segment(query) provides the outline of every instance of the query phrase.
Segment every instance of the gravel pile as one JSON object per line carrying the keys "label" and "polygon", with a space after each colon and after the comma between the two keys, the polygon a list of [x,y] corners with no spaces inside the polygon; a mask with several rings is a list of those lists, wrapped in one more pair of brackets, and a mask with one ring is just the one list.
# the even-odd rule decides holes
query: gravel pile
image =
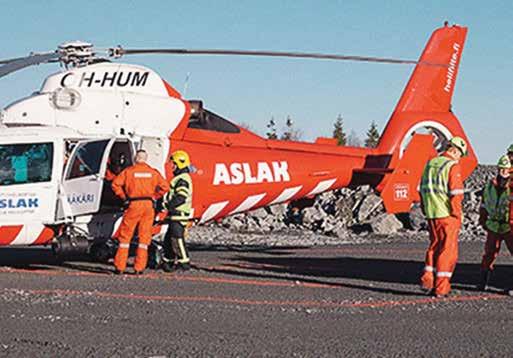
{"label": "gravel pile", "polygon": [[[419,205],[415,205],[409,214],[392,215],[385,212],[381,198],[368,186],[363,186],[354,190],[346,188],[322,194],[311,200],[306,199],[296,204],[294,208],[286,204],[263,208],[247,213],[230,216],[219,222],[195,227],[190,231],[190,241],[198,244],[219,245],[265,245],[270,246],[281,245],[322,245],[350,243],[384,242],[402,240],[425,240],[427,236],[427,225]],[[483,185],[494,176],[496,170],[494,166],[479,165],[465,184],[464,220],[460,237],[464,241],[483,240],[485,233],[478,225],[478,215]]]}

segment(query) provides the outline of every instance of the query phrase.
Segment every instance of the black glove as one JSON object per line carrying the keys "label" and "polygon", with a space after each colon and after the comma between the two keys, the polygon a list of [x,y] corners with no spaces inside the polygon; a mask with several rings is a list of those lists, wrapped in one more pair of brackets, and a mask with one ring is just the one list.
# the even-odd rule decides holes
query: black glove
{"label": "black glove", "polygon": [[158,198],[160,199],[154,200],[154,207],[157,212],[160,212],[165,210],[164,206],[164,202],[163,198]]}

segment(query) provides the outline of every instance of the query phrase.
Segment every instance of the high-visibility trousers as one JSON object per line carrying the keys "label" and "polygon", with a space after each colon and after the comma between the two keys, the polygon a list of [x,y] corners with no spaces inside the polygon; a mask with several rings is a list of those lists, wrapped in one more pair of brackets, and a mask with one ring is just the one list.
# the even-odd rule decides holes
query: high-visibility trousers
{"label": "high-visibility trousers", "polygon": [[429,290],[434,289],[434,293],[440,295],[444,295],[449,293],[451,289],[450,282],[458,257],[458,236],[461,224],[459,220],[453,217],[436,219],[429,219],[428,223],[430,238],[430,244],[427,250],[425,260],[425,266],[420,280],[423,287]]}
{"label": "high-visibility trousers", "polygon": [[176,264],[186,264],[190,262],[189,254],[186,246],[185,239],[187,235],[187,229],[188,221],[172,221],[169,225],[166,233],[164,239],[164,255],[163,260],[167,262],[172,262]]}
{"label": "high-visibility trousers", "polygon": [[126,268],[130,245],[136,226],[138,230],[139,243],[136,252],[136,257],[134,265],[134,270],[139,272],[145,270],[148,259],[148,247],[151,242],[153,221],[155,213],[151,201],[133,201],[125,211],[123,217],[118,233],[119,246],[114,259],[114,264],[117,270],[123,272]]}
{"label": "high-visibility trousers", "polygon": [[487,237],[484,248],[484,254],[481,263],[481,270],[494,270],[494,264],[499,253],[502,241],[504,241],[511,255],[513,255],[513,235],[511,232],[500,234],[489,231],[487,233]]}

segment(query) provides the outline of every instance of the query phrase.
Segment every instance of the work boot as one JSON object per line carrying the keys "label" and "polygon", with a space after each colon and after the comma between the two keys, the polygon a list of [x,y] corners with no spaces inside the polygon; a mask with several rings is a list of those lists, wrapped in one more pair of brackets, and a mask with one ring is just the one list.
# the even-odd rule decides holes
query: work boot
{"label": "work boot", "polygon": [[450,296],[455,294],[455,290],[451,290],[451,291],[444,293],[440,293],[435,291],[437,290],[433,289],[432,293],[432,297],[437,299],[446,298],[450,297]]}
{"label": "work boot", "polygon": [[185,271],[187,271],[191,269],[190,263],[180,263],[176,265],[178,270]]}
{"label": "work boot", "polygon": [[140,271],[135,270],[134,273],[134,275],[138,276],[139,275],[143,275],[144,274],[144,270]]}
{"label": "work boot", "polygon": [[420,285],[420,290],[423,295],[431,296],[433,293],[433,288],[429,288],[422,285]]}
{"label": "work boot", "polygon": [[172,262],[164,262],[161,266],[162,270],[169,273],[174,271],[174,266]]}
{"label": "work boot", "polygon": [[489,270],[482,270],[481,273],[480,282],[477,288],[480,291],[487,291],[489,288],[488,284],[489,284],[490,279],[491,275],[491,271]]}
{"label": "work boot", "polygon": [[113,273],[116,275],[123,275],[124,272],[120,270],[116,269],[115,269]]}
{"label": "work boot", "polygon": [[191,267],[189,263],[181,263],[173,264],[169,263],[165,263],[162,265],[162,269],[166,272],[182,272],[187,271],[191,269]]}

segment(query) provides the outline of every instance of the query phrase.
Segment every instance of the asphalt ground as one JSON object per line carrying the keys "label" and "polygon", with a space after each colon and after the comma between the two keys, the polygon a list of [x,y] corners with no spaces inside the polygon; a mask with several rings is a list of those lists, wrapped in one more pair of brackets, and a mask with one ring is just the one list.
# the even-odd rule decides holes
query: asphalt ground
{"label": "asphalt ground", "polygon": [[513,357],[513,299],[503,294],[502,289],[513,285],[513,264],[504,247],[492,280],[493,292],[477,292],[474,288],[479,276],[479,264],[483,244],[478,242],[460,243],[460,260],[453,279],[453,292],[449,298],[437,299],[421,295],[417,283],[427,242],[331,246],[274,248],[258,246],[196,246],[190,249],[195,268],[187,272],[169,274],[159,271],[148,271],[142,276],[112,276],[110,266],[81,261],[56,263],[47,249],[0,249],[0,357],[176,357],[192,356],[209,357],[281,357],[414,356]]}

